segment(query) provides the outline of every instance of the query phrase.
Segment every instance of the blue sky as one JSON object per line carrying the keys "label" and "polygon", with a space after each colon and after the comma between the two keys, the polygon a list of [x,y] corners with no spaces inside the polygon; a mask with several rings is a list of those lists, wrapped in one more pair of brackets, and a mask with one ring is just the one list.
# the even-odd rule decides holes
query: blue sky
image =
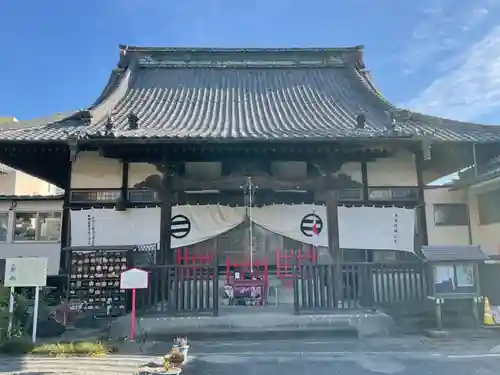
{"label": "blue sky", "polygon": [[3,0],[0,6],[0,116],[10,115],[25,119],[86,107],[97,98],[118,58],[118,44],[165,46],[262,47],[331,47],[364,44],[366,49],[365,59],[378,87],[391,102],[420,112],[463,120],[495,124],[500,114],[500,26],[494,21],[500,19],[500,1],[496,0],[348,0],[93,0],[75,1]]}

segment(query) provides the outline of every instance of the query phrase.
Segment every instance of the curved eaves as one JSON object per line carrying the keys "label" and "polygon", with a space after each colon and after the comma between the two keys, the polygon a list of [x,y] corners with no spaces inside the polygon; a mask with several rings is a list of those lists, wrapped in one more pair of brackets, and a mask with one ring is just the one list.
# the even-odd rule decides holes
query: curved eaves
{"label": "curved eaves", "polygon": [[112,115],[115,107],[125,96],[129,87],[130,83],[130,79],[132,74],[132,69],[129,68],[124,71],[118,74],[119,75],[112,84],[112,89],[110,88],[106,94],[98,102],[98,104],[90,108],[89,109],[91,113],[92,117],[92,125],[96,124],[101,121],[107,116]]}
{"label": "curved eaves", "polygon": [[428,115],[397,107],[388,100],[384,96],[376,86],[373,81],[368,72],[364,71],[356,70],[357,75],[363,84],[373,96],[374,100],[378,100],[380,106],[387,111],[394,111],[397,121],[422,130],[424,135],[434,135],[431,133],[439,131],[443,133],[450,132],[462,132],[467,133],[472,136],[470,138],[464,133],[464,140],[474,141],[472,135],[476,133],[490,133],[493,138],[498,139],[500,132],[500,127],[455,120],[434,116]]}
{"label": "curved eaves", "polygon": [[119,68],[115,68],[111,72],[107,83],[99,96],[93,103],[89,108],[90,109],[94,108],[103,102],[117,87],[120,83],[123,74],[123,70]]}

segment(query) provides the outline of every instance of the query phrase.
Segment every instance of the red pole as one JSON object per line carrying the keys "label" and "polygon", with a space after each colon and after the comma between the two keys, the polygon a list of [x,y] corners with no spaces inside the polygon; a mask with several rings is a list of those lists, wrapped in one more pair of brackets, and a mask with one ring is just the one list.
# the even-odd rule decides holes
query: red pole
{"label": "red pole", "polygon": [[190,256],[189,254],[189,250],[186,246],[185,251],[186,263],[189,264],[189,260],[191,260],[191,266],[192,267],[188,268],[188,275],[189,277],[194,276],[196,268],[197,258],[196,253],[197,255],[196,248],[192,249],[194,254]]}
{"label": "red pole", "polygon": [[131,322],[131,328],[130,339],[133,340],[135,339],[135,334],[136,314],[136,289],[132,289],[132,303]]}
{"label": "red pole", "polygon": [[268,280],[268,258],[266,254],[264,257],[264,278],[266,286],[266,290],[267,290]]}

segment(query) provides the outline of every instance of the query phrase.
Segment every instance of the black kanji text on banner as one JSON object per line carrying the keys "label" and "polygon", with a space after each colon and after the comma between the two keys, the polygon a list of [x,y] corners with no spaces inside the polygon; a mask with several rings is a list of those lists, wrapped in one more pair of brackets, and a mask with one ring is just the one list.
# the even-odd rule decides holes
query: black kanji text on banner
{"label": "black kanji text on banner", "polygon": [[189,219],[189,218],[183,215],[180,214],[173,217],[172,216],[171,223],[171,236],[175,238],[180,239],[186,237],[189,233],[191,229],[191,223]]}
{"label": "black kanji text on banner", "polygon": [[[315,235],[319,235],[321,232],[323,228],[323,222],[321,218],[317,215],[312,213],[303,217],[302,221],[301,219],[300,229],[303,235],[307,237],[311,237]],[[316,224],[316,232],[314,231],[314,227]]]}

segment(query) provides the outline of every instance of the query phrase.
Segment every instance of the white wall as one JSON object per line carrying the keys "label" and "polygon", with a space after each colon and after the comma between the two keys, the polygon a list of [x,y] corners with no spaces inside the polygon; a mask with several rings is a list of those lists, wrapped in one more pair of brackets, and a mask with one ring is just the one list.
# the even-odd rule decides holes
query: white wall
{"label": "white wall", "polygon": [[414,156],[412,153],[403,151],[398,151],[394,157],[390,158],[382,158],[375,161],[367,163],[368,184],[371,186],[417,186],[417,176]]}
{"label": "white wall", "polygon": [[0,164],[1,168],[5,171],[0,176],[0,195],[15,195],[19,196],[26,195],[30,196],[39,195],[43,196],[46,195],[53,195],[60,194],[61,190],[54,185],[42,180],[22,172]]}
{"label": "white wall", "polygon": [[6,242],[0,242],[0,259],[5,259],[13,257],[44,257],[48,258],[48,275],[57,275],[59,271],[59,267],[61,248],[60,238],[58,241],[26,241],[18,242],[13,240],[13,234],[15,222],[15,212],[62,212],[63,204],[63,200],[43,200],[41,201],[30,200],[26,201],[17,201],[14,208],[11,201],[0,201],[0,213],[7,213],[9,217],[8,229]]}
{"label": "white wall", "polygon": [[470,207],[470,217],[473,242],[481,245],[483,250],[487,253],[500,255],[500,223],[496,223],[485,225],[481,225],[479,219],[479,209],[477,196],[482,193],[492,190],[500,189],[500,179],[494,179],[471,187],[468,192],[468,199]]}
{"label": "white wall", "polygon": [[457,226],[436,226],[434,218],[434,204],[459,203],[467,204],[467,196],[465,191],[450,191],[450,187],[426,187],[424,193],[426,209],[426,216],[428,239],[429,245],[469,245],[469,231],[467,225]]}
{"label": "white wall", "polygon": [[0,175],[0,195],[15,195],[16,181],[16,171],[8,171],[8,172],[1,174]]}
{"label": "white wall", "polygon": [[448,187],[429,187],[425,189],[426,210],[429,244],[440,245],[465,245],[469,244],[469,235],[467,226],[456,226],[446,227],[434,225],[433,203],[463,203],[467,202],[469,210],[470,219],[470,228],[473,245],[480,245],[485,253],[491,255],[495,254],[500,255],[500,223],[496,223],[485,225],[480,225],[477,195],[490,190],[500,189],[500,179],[496,179],[473,186],[467,190],[450,191]]}
{"label": "white wall", "polygon": [[101,157],[99,156],[98,152],[80,152],[77,156],[77,158],[72,167],[71,184],[71,189],[77,189],[120,188],[122,183],[122,165],[119,160]]}
{"label": "white wall", "polygon": [[[121,187],[122,175],[122,167],[120,161],[108,158],[100,157],[97,152],[80,152],[76,160],[73,165],[71,183],[71,189],[100,188],[116,189]],[[370,186],[417,186],[417,180],[416,169],[414,159],[414,155],[409,152],[399,151],[393,158],[382,158],[372,162],[367,162],[368,182]],[[142,181],[147,177],[154,174],[160,174],[154,165],[145,163],[131,163],[129,169],[129,187],[133,187],[136,184]],[[350,176],[355,180],[361,183],[361,163],[357,162],[345,163],[339,172]]]}

